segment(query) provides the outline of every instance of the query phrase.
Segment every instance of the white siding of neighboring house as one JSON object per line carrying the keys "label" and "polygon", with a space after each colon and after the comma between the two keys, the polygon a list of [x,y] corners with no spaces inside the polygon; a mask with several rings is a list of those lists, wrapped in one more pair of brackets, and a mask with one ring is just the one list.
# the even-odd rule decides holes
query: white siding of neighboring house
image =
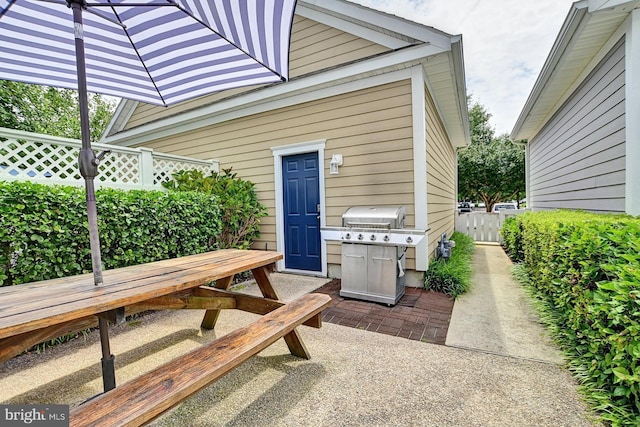
{"label": "white siding of neighboring house", "polygon": [[530,206],[533,210],[564,208],[581,209],[597,212],[625,212],[625,46],[623,38],[601,62],[537,135],[531,140],[528,152],[530,185],[528,195]]}

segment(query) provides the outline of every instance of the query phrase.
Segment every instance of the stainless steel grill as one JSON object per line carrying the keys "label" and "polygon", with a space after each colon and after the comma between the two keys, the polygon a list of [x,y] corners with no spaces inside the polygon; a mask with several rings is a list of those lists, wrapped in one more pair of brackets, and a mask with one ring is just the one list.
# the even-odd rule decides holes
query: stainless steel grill
{"label": "stainless steel grill", "polygon": [[404,294],[404,273],[407,247],[416,245],[426,236],[426,230],[405,229],[406,211],[404,207],[385,207],[364,206],[350,208],[342,215],[342,227],[326,227],[321,230],[325,240],[342,242],[341,280],[342,284],[340,294],[341,296],[395,305]]}

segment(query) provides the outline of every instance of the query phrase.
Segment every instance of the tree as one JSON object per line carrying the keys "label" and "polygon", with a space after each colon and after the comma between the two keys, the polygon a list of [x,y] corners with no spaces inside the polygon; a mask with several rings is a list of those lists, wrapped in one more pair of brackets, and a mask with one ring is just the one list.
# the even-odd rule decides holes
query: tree
{"label": "tree", "polygon": [[[81,138],[79,110],[77,95],[76,91],[9,81],[0,80],[0,127],[39,133],[55,136],[79,139]],[[99,140],[115,109],[115,102],[96,94],[91,94],[89,98],[91,141]]]}
{"label": "tree", "polygon": [[491,211],[495,203],[513,199],[519,200],[525,191],[525,165],[524,148],[513,143],[506,134],[495,137],[495,132],[489,124],[490,115],[484,106],[476,102],[469,108],[471,139],[471,144],[458,152],[459,199],[481,201],[485,203],[487,212]]}

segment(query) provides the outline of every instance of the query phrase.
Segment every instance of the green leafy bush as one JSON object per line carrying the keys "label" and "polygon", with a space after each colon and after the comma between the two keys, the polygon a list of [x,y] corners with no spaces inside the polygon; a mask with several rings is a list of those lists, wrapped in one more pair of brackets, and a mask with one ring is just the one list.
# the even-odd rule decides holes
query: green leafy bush
{"label": "green leafy bush", "polygon": [[219,248],[216,241],[221,229],[221,214],[218,201],[215,196],[192,192],[178,193],[136,190],[127,192],[113,189],[102,189],[97,192],[97,200],[102,251],[105,268],[114,268],[123,266],[140,264],[157,260],[205,252]]}
{"label": "green leafy bush", "polygon": [[520,235],[523,259],[537,296],[542,300],[555,324],[553,329],[554,335],[570,360],[570,366],[581,381],[588,398],[606,421],[616,425],[640,425],[640,219],[622,215],[607,215],[568,211],[525,213],[516,218],[521,230],[512,234]]}
{"label": "green leafy bush", "polygon": [[[84,189],[75,187],[40,185],[27,182],[0,182],[0,286],[4,286],[73,275],[92,271]],[[221,216],[216,197],[199,193],[168,193],[157,191],[126,191],[100,188],[96,193],[103,264],[105,268],[115,268],[217,249],[215,238],[221,231]]]}
{"label": "green leafy bush", "polygon": [[506,252],[514,262],[518,262],[522,261],[524,257],[522,243],[522,227],[520,222],[514,217],[507,217],[503,223],[501,232],[503,239],[503,246]]}
{"label": "green leafy bush", "polygon": [[174,174],[172,180],[163,184],[168,189],[181,192],[188,191],[197,191],[215,195],[219,201],[222,214],[222,231],[216,238],[216,245],[221,248],[249,248],[252,243],[259,235],[260,218],[267,216],[267,208],[259,202],[255,189],[254,184],[249,181],[239,178],[231,169],[224,169],[222,174],[214,172],[209,176],[205,177],[202,172],[194,170],[180,171]]}
{"label": "green leafy bush", "polygon": [[425,288],[431,290],[448,294],[455,298],[469,290],[472,274],[471,259],[475,248],[473,239],[465,234],[454,232],[451,238],[456,244],[452,251],[451,256],[449,260],[439,259],[435,259],[430,262],[428,270],[425,274]]}

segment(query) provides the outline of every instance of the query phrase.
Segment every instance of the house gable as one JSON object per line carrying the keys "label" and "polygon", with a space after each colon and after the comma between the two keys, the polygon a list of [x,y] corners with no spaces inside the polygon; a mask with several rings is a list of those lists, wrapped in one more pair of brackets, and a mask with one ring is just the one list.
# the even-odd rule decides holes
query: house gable
{"label": "house gable", "polygon": [[297,7],[292,39],[291,70],[292,78],[287,83],[264,86],[257,88],[242,88],[208,96],[167,108],[154,107],[125,100],[121,104],[101,142],[127,146],[139,146],[151,141],[191,130],[223,119],[227,120],[265,110],[284,99],[300,99],[300,94],[307,94],[306,99],[321,97],[337,85],[354,85],[346,90],[358,90],[359,81],[374,76],[410,68],[418,64],[424,67],[427,79],[432,80],[433,95],[452,143],[463,146],[469,142],[468,122],[461,42],[460,36],[452,36],[432,28],[342,0],[323,1],[299,0]]}
{"label": "house gable", "polygon": [[[386,52],[389,48],[338,29],[296,14],[293,22],[290,47],[289,75],[291,79],[337,66]],[[261,86],[251,86],[232,89],[197,98],[167,107],[158,106],[142,103],[137,103],[135,110],[122,129],[131,129],[146,123],[155,121],[217,102],[250,91],[259,90]]]}

